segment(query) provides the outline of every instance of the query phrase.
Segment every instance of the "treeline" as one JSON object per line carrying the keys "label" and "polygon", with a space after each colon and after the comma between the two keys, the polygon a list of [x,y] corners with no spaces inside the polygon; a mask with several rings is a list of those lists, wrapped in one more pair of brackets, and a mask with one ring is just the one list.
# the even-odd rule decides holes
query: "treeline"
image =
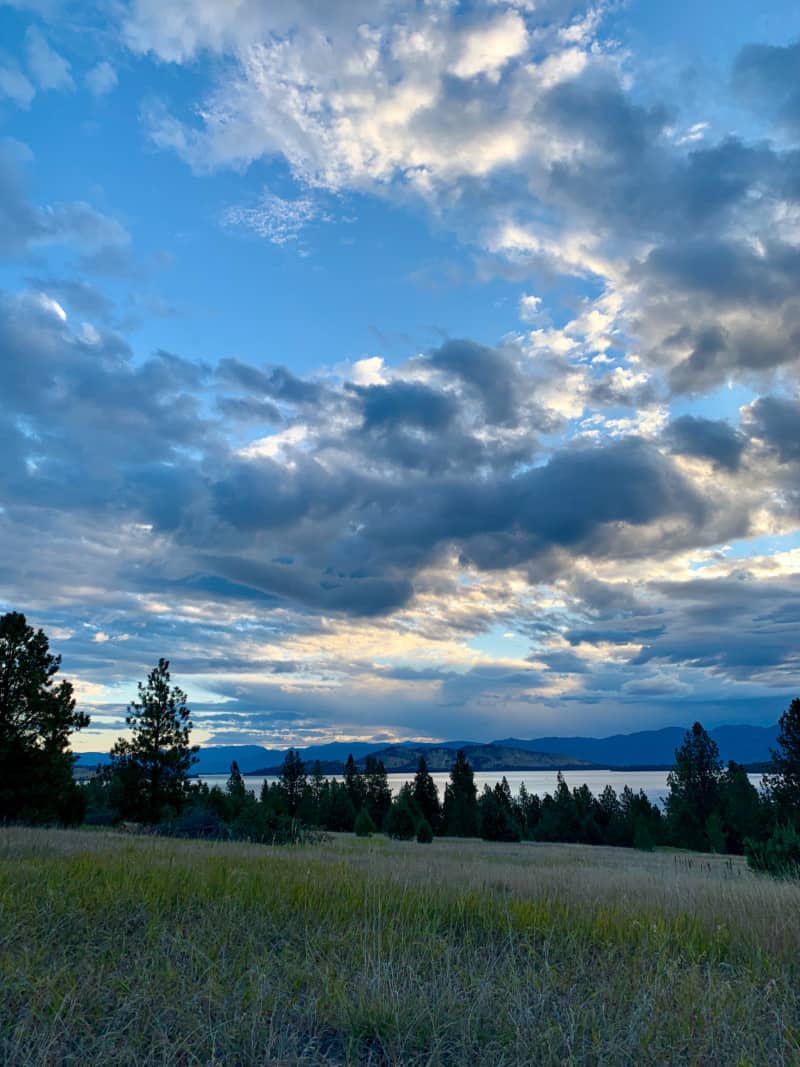
{"label": "treeline", "polygon": [[752,785],[743,766],[731,762],[724,767],[716,744],[699,722],[688,730],[667,780],[669,791],[662,811],[641,791],[606,789],[596,798],[586,785],[570,789],[559,773],[555,792],[541,798],[522,787],[514,797],[505,778],[478,795],[473,770],[463,751],[456,753],[442,802],[423,756],[414,777],[393,799],[383,763],[369,755],[362,772],[350,755],[341,781],[323,776],[318,762],[308,770],[298,752],[289,750],[276,783],[264,783],[258,798],[246,788],[236,763],[224,790],[190,779],[198,748],[190,743],[192,725],[185,692],[171,684],[168,660],[161,659],[139,688],[125,718],[130,734],[111,747],[110,760],[87,784],[75,784],[70,743],[73,733],[89,725],[89,717],[77,711],[71,683],[55,680],[60,666],[42,630],[34,631],[19,612],[0,616],[0,821],[108,825],[131,822],[176,835],[237,838],[262,842],[294,842],[322,832],[384,833],[395,838],[428,842],[439,835],[512,842],[526,840],[615,845],[649,849],[665,845],[695,850],[746,855],[751,867],[779,874],[800,872],[800,699],[794,699],[780,718],[778,744],[759,791]]}

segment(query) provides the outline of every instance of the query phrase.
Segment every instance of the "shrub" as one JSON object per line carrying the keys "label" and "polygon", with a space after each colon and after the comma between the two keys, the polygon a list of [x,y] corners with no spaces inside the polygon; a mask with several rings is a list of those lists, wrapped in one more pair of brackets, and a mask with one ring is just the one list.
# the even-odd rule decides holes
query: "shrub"
{"label": "shrub", "polygon": [[427,819],[422,818],[419,823],[417,829],[416,840],[420,843],[431,843],[433,840],[433,831],[431,826]]}
{"label": "shrub", "polygon": [[792,824],[782,826],[776,826],[768,839],[758,842],[748,838],[743,842],[748,866],[752,869],[765,872],[777,877],[800,877],[800,837]]}
{"label": "shrub", "polygon": [[359,837],[368,837],[377,831],[374,822],[366,808],[362,808],[356,817],[354,827],[355,834]]}

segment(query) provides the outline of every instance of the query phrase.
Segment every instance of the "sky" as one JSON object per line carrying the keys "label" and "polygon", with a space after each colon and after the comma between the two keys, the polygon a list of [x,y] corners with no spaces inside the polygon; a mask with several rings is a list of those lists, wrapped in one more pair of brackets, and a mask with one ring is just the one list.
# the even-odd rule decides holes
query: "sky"
{"label": "sky", "polygon": [[800,687],[800,7],[780,0],[577,2],[570,0],[107,0],[0,2],[0,608],[21,611],[47,634],[93,723],[74,740],[77,750],[106,749],[124,730],[125,705],[161,656],[189,697],[198,743],[285,746],[331,741],[604,735],[676,724],[773,723]]}

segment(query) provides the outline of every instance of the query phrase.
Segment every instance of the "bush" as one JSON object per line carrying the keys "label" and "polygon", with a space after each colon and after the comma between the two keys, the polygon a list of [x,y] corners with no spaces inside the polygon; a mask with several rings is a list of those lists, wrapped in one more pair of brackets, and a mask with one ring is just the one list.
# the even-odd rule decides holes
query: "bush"
{"label": "bush", "polygon": [[400,794],[395,798],[384,822],[384,833],[393,838],[403,840],[411,840],[415,836],[420,814],[408,793],[401,790]]}
{"label": "bush", "polygon": [[431,843],[433,840],[433,831],[431,826],[427,819],[422,818],[419,823],[417,828],[416,839],[418,843]]}
{"label": "bush", "polygon": [[800,877],[800,837],[792,824],[783,826],[776,826],[769,838],[763,841],[755,841],[749,838],[745,839],[744,848],[748,866],[752,869],[765,872],[777,877]]}
{"label": "bush", "polygon": [[363,807],[356,817],[354,827],[355,834],[359,837],[368,837],[376,832],[376,827],[368,811]]}

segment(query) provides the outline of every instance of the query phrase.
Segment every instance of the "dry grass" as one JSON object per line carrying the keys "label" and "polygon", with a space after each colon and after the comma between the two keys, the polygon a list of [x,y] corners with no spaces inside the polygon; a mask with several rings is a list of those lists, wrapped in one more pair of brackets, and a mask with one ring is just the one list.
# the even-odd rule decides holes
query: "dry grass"
{"label": "dry grass", "polygon": [[0,1061],[8,1065],[39,1064],[538,1064],[800,1064],[800,889],[752,876],[739,860],[562,845],[493,845],[470,841],[437,841],[429,846],[343,837],[310,849],[280,849],[128,837],[118,834],[0,829]]}

